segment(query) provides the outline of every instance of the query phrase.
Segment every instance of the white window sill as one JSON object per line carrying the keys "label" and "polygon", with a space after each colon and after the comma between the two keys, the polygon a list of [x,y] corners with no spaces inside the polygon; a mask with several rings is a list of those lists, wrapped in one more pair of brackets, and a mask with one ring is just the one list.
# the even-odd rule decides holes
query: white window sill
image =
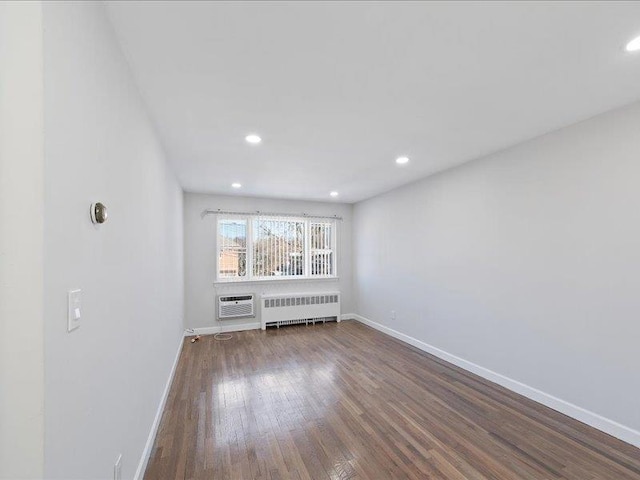
{"label": "white window sill", "polygon": [[213,283],[214,286],[231,285],[267,284],[291,283],[326,282],[338,281],[340,277],[319,277],[315,278],[305,277],[303,278],[276,278],[248,280],[225,280],[217,281]]}

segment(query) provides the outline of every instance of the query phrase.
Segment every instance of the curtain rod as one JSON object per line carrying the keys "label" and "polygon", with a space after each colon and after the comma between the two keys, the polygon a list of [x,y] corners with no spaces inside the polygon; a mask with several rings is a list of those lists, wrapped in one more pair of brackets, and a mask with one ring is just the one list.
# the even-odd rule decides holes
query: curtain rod
{"label": "curtain rod", "polygon": [[335,215],[318,215],[303,213],[298,214],[286,213],[276,213],[257,211],[250,212],[230,211],[206,209],[201,213],[201,219],[208,215],[214,215],[218,214],[227,215],[241,215],[245,216],[254,215],[266,216],[281,217],[294,217],[311,218],[322,219],[343,220],[342,217]]}

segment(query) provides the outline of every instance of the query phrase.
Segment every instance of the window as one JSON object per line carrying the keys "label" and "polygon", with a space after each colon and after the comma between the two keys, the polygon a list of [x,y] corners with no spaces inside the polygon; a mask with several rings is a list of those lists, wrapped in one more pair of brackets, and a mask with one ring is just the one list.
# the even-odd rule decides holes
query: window
{"label": "window", "polygon": [[333,244],[332,235],[333,227],[332,223],[320,223],[312,222],[310,225],[310,245],[311,275],[329,276],[333,275]]}
{"label": "window", "polygon": [[221,216],[217,220],[217,281],[277,280],[282,279],[336,277],[336,225],[335,220],[324,220],[305,218],[252,215],[246,216]]}
{"label": "window", "polygon": [[218,266],[219,278],[231,278],[246,277],[247,271],[247,220],[235,219],[221,220],[218,223],[218,239],[219,257]]}

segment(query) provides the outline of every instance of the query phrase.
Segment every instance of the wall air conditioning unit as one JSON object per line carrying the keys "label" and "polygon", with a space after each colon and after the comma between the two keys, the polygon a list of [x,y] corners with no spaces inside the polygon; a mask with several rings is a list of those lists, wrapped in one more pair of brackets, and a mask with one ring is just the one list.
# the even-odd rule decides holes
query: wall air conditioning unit
{"label": "wall air conditioning unit", "polygon": [[255,317],[254,306],[254,294],[244,294],[242,295],[224,295],[218,296],[218,320],[247,317]]}
{"label": "wall air conditioning unit", "polygon": [[330,321],[340,321],[340,292],[323,292],[319,293],[287,294],[261,295],[261,327],[264,331],[267,326],[278,326],[296,324],[305,324]]}

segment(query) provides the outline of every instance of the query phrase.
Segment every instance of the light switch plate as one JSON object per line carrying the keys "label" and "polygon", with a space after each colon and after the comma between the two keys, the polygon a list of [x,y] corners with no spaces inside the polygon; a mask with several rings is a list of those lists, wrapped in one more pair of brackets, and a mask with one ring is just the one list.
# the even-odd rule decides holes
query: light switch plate
{"label": "light switch plate", "polygon": [[67,327],[68,333],[78,328],[80,325],[82,311],[81,300],[81,292],[80,288],[75,290],[70,290],[68,293],[68,322]]}

